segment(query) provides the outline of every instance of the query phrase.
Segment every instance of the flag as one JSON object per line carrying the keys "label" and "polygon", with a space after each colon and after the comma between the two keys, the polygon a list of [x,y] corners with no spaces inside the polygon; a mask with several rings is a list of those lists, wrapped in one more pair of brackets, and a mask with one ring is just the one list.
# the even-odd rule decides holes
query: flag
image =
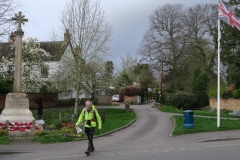
{"label": "flag", "polygon": [[240,18],[235,16],[232,9],[225,4],[222,0],[219,0],[218,7],[218,18],[223,21],[227,23],[231,26],[236,28],[240,30]]}

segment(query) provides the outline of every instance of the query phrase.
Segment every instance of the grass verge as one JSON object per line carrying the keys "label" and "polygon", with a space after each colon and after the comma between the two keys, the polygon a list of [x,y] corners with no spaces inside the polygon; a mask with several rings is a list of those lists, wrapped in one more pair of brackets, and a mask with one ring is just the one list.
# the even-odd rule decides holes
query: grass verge
{"label": "grass verge", "polygon": [[7,136],[1,136],[0,139],[0,144],[10,144],[11,143],[11,139]]}
{"label": "grass verge", "polygon": [[192,128],[183,128],[184,117],[182,116],[173,116],[174,119],[176,124],[174,130],[172,134],[174,136],[178,135],[194,133],[203,132],[221,131],[225,130],[229,130],[240,129],[240,121],[236,120],[229,120],[221,119],[221,125],[218,129],[217,124],[217,119],[215,118],[208,118],[194,117],[194,125],[196,125]]}
{"label": "grass verge", "polygon": [[[204,110],[193,110],[194,115],[209,116],[213,117],[217,117],[217,113],[214,109],[214,111]],[[159,109],[163,112],[176,113],[183,114],[183,111],[176,108],[177,107],[172,106],[162,105],[161,109]],[[220,115],[220,117],[231,118],[234,116],[230,116],[229,113],[230,111],[225,110],[221,110]]]}
{"label": "grass verge", "polygon": [[[100,110],[105,110],[105,122],[102,126],[102,128],[100,132],[97,128],[94,135],[95,136],[96,136],[118,129],[118,128],[126,126],[128,124],[136,118],[136,114],[133,112],[125,112],[125,110],[123,109],[111,109],[105,108],[107,109],[97,109]],[[85,138],[84,134],[80,135],[79,135],[76,137],[68,137],[62,136],[63,131],[61,130],[54,130],[52,131],[42,131],[38,133],[40,134],[36,134],[32,140],[33,141],[44,144],[48,143],[65,142],[74,141],[80,138]],[[56,123],[54,122],[58,121],[58,117],[56,116],[55,120],[53,117],[51,117],[51,120],[45,120],[50,124],[48,125],[53,125],[50,123]],[[57,110],[54,114],[50,114],[53,115],[57,115],[60,113],[55,113],[58,112]],[[66,111],[68,115],[71,111]],[[74,123],[74,125],[77,119],[78,118],[76,118]],[[64,111],[60,111],[63,113],[64,113]]]}

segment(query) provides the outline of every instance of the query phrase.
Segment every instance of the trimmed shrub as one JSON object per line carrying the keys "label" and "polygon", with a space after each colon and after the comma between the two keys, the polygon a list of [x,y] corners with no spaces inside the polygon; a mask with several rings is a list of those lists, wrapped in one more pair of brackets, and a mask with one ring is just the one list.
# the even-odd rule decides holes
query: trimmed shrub
{"label": "trimmed shrub", "polygon": [[197,98],[193,95],[195,94],[181,93],[175,93],[173,94],[172,94],[170,98],[171,99],[171,103],[170,101],[171,105],[172,105],[176,106],[178,109],[183,108],[184,110],[187,109],[194,108],[194,106],[195,106],[197,102]]}
{"label": "trimmed shrub", "polygon": [[136,95],[140,96],[142,95],[142,91],[140,87],[134,86],[127,86],[125,87],[120,89],[119,91],[119,95],[120,101],[124,101],[124,97],[125,95],[128,96],[133,97],[131,96],[136,96]]}
{"label": "trimmed shrub", "polygon": [[125,89],[126,88],[120,88],[119,91],[119,101],[122,102],[124,101]]}
{"label": "trimmed shrub", "polygon": [[238,89],[233,92],[233,97],[236,98],[240,98],[240,89]]}
{"label": "trimmed shrub", "polygon": [[125,95],[128,96],[137,96],[135,95],[141,96],[142,92],[140,87],[134,86],[126,86],[125,89]]}

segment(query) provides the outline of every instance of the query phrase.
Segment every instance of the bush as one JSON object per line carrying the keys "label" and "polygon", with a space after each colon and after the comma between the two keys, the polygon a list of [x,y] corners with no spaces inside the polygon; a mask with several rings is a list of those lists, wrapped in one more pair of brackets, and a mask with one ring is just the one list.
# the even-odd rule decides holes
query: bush
{"label": "bush", "polygon": [[0,130],[0,137],[5,136],[7,136],[7,134],[6,130]]}
{"label": "bush", "polygon": [[92,99],[91,100],[94,105],[96,105],[98,104],[98,98],[95,97],[96,98]]}
{"label": "bush", "polygon": [[75,98],[71,98],[73,99],[58,99],[57,104],[58,107],[63,107],[70,106],[74,106],[75,104]]}
{"label": "bush", "polygon": [[125,89],[126,88],[120,88],[119,91],[119,100],[120,102],[124,101]]}
{"label": "bush", "polygon": [[192,85],[192,92],[196,94],[206,94],[208,86],[208,75],[206,73],[199,69],[196,69],[194,72],[194,77]]}
{"label": "bush", "polygon": [[[217,85],[216,85],[212,87],[208,90],[208,96],[212,98],[216,98],[217,96]],[[225,91],[227,91],[226,87],[224,86],[220,86],[220,94],[221,94]]]}
{"label": "bush", "polygon": [[160,103],[160,97],[158,92],[159,90],[159,88],[155,88],[154,92],[155,96],[155,102]]}
{"label": "bush", "polygon": [[[161,90],[159,88],[155,88],[154,92],[155,102],[160,103],[161,103],[160,101],[161,101],[158,91]],[[162,93],[162,103],[163,104],[170,104],[166,102],[168,101],[165,99],[167,99],[167,95],[169,95],[165,92]]]}
{"label": "bush", "polygon": [[125,87],[120,89],[119,91],[119,95],[120,101],[124,101],[124,97],[125,95],[127,96],[131,96],[129,97],[133,96],[137,96],[136,95],[140,96],[142,95],[142,91],[140,87],[134,86],[127,86]]}
{"label": "bush", "polygon": [[238,89],[233,92],[233,97],[236,98],[240,98],[240,89]]}
{"label": "bush", "polygon": [[43,136],[48,135],[52,132],[49,131],[41,130],[36,132],[35,131],[34,136],[41,136],[39,137]]}
{"label": "bush", "polygon": [[2,80],[2,78],[0,78],[0,92],[3,93],[8,93],[13,90],[13,81],[7,80]]}
{"label": "bush", "polygon": [[226,99],[232,97],[233,97],[233,93],[230,91],[227,90],[223,92],[219,95],[223,98]]}
{"label": "bush", "polygon": [[175,93],[173,94],[172,94],[170,98],[171,99],[171,103],[170,101],[171,105],[172,105],[176,106],[178,109],[183,108],[184,110],[187,109],[194,108],[194,105],[196,105],[197,99],[193,94],[181,93]]}
{"label": "bush", "polygon": [[204,94],[199,94],[201,95],[196,95],[197,101],[195,108],[201,108],[209,105],[209,99],[208,95]]}
{"label": "bush", "polygon": [[135,95],[141,96],[142,92],[140,87],[134,86],[126,86],[125,89],[125,95],[128,96],[137,96]]}

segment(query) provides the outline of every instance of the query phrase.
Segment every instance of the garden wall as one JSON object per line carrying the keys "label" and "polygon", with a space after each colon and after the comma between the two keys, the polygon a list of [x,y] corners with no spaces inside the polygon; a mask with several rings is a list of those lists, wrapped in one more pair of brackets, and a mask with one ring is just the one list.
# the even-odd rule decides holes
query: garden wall
{"label": "garden wall", "polygon": [[[38,103],[37,105],[36,100],[37,100],[39,96],[40,97],[42,98],[43,106],[45,108],[47,108],[56,107],[58,99],[58,93],[27,93],[28,95],[29,101],[29,105],[30,109],[37,109],[38,107]],[[0,93],[0,109],[4,109],[5,105],[6,94]]]}
{"label": "garden wall", "polygon": [[[236,99],[231,98],[227,99],[220,99],[220,108],[222,109],[226,109],[234,111],[235,110],[240,110],[240,99]],[[217,98],[210,98],[210,106],[213,108],[217,108]]]}
{"label": "garden wall", "polygon": [[105,95],[98,95],[96,96],[98,99],[98,104],[111,104],[112,103],[112,99],[110,95],[110,97]]}
{"label": "garden wall", "polygon": [[141,97],[139,96],[130,96],[132,97],[128,96],[124,96],[124,103],[129,102],[130,102],[135,105],[141,104]]}

